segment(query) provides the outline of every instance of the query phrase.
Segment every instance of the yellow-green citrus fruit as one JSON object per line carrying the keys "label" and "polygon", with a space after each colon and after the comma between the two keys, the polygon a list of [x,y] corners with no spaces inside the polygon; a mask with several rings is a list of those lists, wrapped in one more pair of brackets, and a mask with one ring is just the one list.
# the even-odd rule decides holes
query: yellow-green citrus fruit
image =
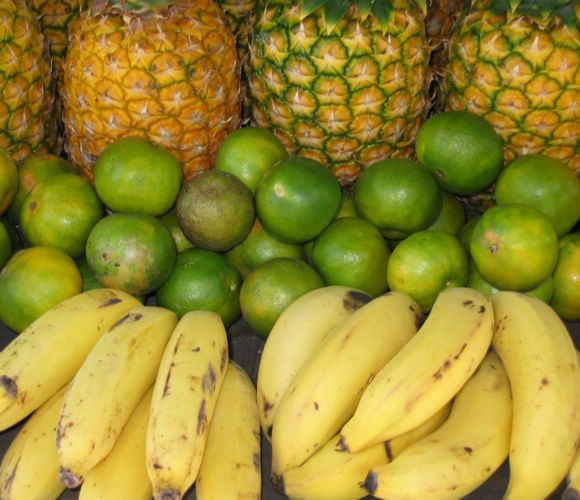
{"label": "yellow-green citrus fruit", "polygon": [[466,223],[466,213],[462,202],[458,200],[455,196],[447,192],[442,192],[442,206],[439,215],[433,224],[427,229],[434,229],[441,230],[455,236],[458,235],[461,229]]}
{"label": "yellow-green citrus fruit", "polygon": [[0,270],[4,266],[9,259],[12,254],[13,250],[13,246],[9,231],[4,220],[0,220]]}
{"label": "yellow-green citrus fruit", "polygon": [[504,290],[525,291],[536,287],[550,276],[555,267],[558,254],[558,238],[552,223],[544,214],[528,206],[517,204],[502,204],[489,209],[483,213],[473,228],[470,244],[470,253],[477,267],[484,279],[497,288]]}
{"label": "yellow-green citrus fruit", "polygon": [[269,129],[254,127],[245,127],[237,129],[228,135],[218,148],[215,161],[215,168],[233,174],[238,178],[254,193],[258,183],[265,172],[278,161],[288,156],[287,152],[282,143]]}
{"label": "yellow-green citrus fruit", "polygon": [[[472,263],[467,286],[477,290],[488,296],[491,296],[495,294],[500,290],[489,283],[485,280],[473,262]],[[536,287],[530,290],[522,292],[528,295],[539,299],[547,303],[549,303],[553,293],[553,280],[551,276]]]}
{"label": "yellow-green citrus fruit", "polygon": [[176,213],[177,221],[185,236],[194,246],[216,251],[227,251],[242,241],[248,233],[253,223],[255,217],[254,200],[251,192],[238,178],[231,174],[215,169],[211,169],[195,175],[188,181],[184,183],[176,202]]}
{"label": "yellow-green citrus fruit", "polygon": [[576,321],[580,320],[580,233],[570,233],[561,237],[559,241],[559,250],[557,263],[552,276],[554,284],[554,292],[551,298],[550,304],[563,319],[571,321]]}
{"label": "yellow-green citrus fruit", "polygon": [[158,218],[169,230],[175,242],[178,253],[194,246],[186,237],[178,223],[176,213],[175,206],[172,209]]}
{"label": "yellow-green citrus fruit", "polygon": [[354,197],[353,194],[347,191],[343,190],[342,193],[341,204],[338,212],[334,218],[353,217],[357,217],[356,209],[354,201]]}
{"label": "yellow-green citrus fruit", "polygon": [[244,277],[250,272],[267,261],[279,257],[285,257],[304,260],[305,256],[305,251],[302,245],[293,244],[287,243],[275,237],[265,230],[257,217],[250,231],[244,240],[233,248],[226,252],[226,257],[231,263],[235,265]]}
{"label": "yellow-green citrus fruit", "polygon": [[242,283],[242,277],[235,267],[229,263],[222,253],[199,248],[190,248],[178,254],[173,270],[164,283],[156,290],[155,297],[157,305],[173,310],[180,318],[189,311],[196,310],[206,310],[213,311],[219,314],[225,325],[230,326],[239,318],[240,314],[239,296]]}
{"label": "yellow-green citrus fruit", "polygon": [[145,295],[157,289],[167,279],[173,268],[177,253],[174,241],[167,227],[155,217],[141,214],[113,214],[103,218],[94,226],[89,235],[86,247],[86,258],[97,280],[105,287],[116,288],[136,296]]}
{"label": "yellow-green citrus fruit", "polygon": [[16,332],[20,332],[51,308],[66,299],[82,291],[82,278],[75,262],[69,255],[58,249],[49,247],[36,246],[20,250],[13,254],[0,273],[0,321]]}
{"label": "yellow-green citrus fruit", "polygon": [[265,173],[257,187],[255,194],[256,212],[260,221],[269,233],[289,243],[301,244],[313,239],[331,222],[338,212],[341,202],[341,187],[337,179],[327,167],[317,161],[307,158],[291,156],[276,163]]}
{"label": "yellow-green citrus fruit", "polygon": [[95,162],[93,173],[93,180],[97,193],[105,205],[113,212],[143,214],[154,216],[162,215],[174,205],[182,183],[182,169],[178,160],[171,152],[140,137],[127,136],[116,140],[104,149]]}
{"label": "yellow-green citrus fruit", "polygon": [[13,159],[4,148],[0,148],[0,215],[3,215],[7,210],[15,198],[18,188],[19,182],[18,169]]}
{"label": "yellow-green citrus fruit", "polygon": [[81,172],[77,169],[67,160],[57,155],[49,153],[37,153],[28,157],[18,166],[19,182],[18,190],[14,199],[8,210],[8,214],[15,222],[19,222],[20,213],[24,199],[32,190],[37,185],[54,175],[64,173],[76,174],[80,176]]}
{"label": "yellow-green citrus fruit", "polygon": [[466,250],[458,238],[440,230],[427,230],[414,233],[400,242],[393,250],[388,264],[387,275],[389,287],[392,291],[397,291],[405,293],[414,299],[425,312],[430,311],[439,293],[445,288],[466,286],[469,275],[469,258]]}
{"label": "yellow-green citrus fruit", "polygon": [[354,188],[354,200],[357,213],[380,229],[383,235],[389,239],[402,239],[410,234],[427,228],[435,222],[441,210],[442,202],[441,192],[438,187],[431,172],[424,166],[414,161],[406,159],[389,158],[373,164],[361,173]]}
{"label": "yellow-green citrus fruit", "polygon": [[542,154],[532,154],[518,157],[507,165],[500,174],[495,185],[495,197],[498,204],[517,203],[529,206],[538,210],[548,217],[554,226],[559,237],[570,231],[580,219],[580,180],[566,164],[557,159]]}
{"label": "yellow-green citrus fruit", "polygon": [[390,254],[389,246],[377,228],[369,222],[363,219],[355,217],[345,217],[334,220],[314,241],[312,252],[312,265],[324,280],[325,285],[340,285],[347,286],[361,290],[373,296],[377,296],[387,291],[388,287],[387,278],[387,265]]}
{"label": "yellow-green citrus fruit", "polygon": [[88,235],[96,223],[105,216],[105,210],[95,190],[86,178],[70,173],[60,173],[52,176],[36,186],[24,199],[20,215],[20,225],[24,238],[30,245],[39,246],[49,246],[60,249],[74,258],[78,258],[84,255]]}
{"label": "yellow-green citrus fruit", "polygon": [[475,225],[479,219],[480,216],[478,215],[466,221],[464,225],[460,229],[457,235],[459,239],[464,245],[470,253],[470,245],[471,239]]}
{"label": "yellow-green citrus fruit", "polygon": [[286,258],[276,258],[266,262],[261,266],[252,271],[245,279],[240,290],[240,303],[242,316],[255,333],[264,338],[268,336],[272,328],[282,312],[295,300],[306,292],[324,286],[323,280],[316,271],[302,260]]}
{"label": "yellow-green citrus fruit", "polygon": [[503,142],[490,123],[480,116],[464,111],[447,111],[432,115],[420,127],[416,138],[415,149],[418,160],[431,170],[441,189],[454,194],[467,196],[478,193],[492,184],[497,177],[503,164]]}

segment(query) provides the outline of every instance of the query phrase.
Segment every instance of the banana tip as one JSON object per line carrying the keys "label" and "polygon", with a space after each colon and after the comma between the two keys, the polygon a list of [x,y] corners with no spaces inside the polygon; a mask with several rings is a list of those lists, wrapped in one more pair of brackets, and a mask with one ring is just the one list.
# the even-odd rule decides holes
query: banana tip
{"label": "banana tip", "polygon": [[580,491],[576,488],[572,487],[568,487],[564,492],[562,496],[562,500],[580,500]]}
{"label": "banana tip", "polygon": [[373,495],[375,492],[377,488],[377,478],[376,473],[371,470],[367,475],[365,479],[361,484],[361,487],[365,489],[369,494]]}
{"label": "banana tip", "polygon": [[183,497],[182,496],[178,491],[167,489],[160,491],[154,495],[154,500],[179,500]]}
{"label": "banana tip", "polygon": [[342,452],[350,452],[349,447],[345,440],[346,439],[342,436],[341,435],[336,445],[336,450]]}
{"label": "banana tip", "polygon": [[79,486],[82,482],[83,478],[79,476],[74,473],[69,469],[61,467],[59,474],[60,481],[65,487],[69,489],[73,489]]}
{"label": "banana tip", "polygon": [[282,474],[272,474],[271,477],[271,481],[273,486],[276,491],[282,494],[284,494],[284,479]]}

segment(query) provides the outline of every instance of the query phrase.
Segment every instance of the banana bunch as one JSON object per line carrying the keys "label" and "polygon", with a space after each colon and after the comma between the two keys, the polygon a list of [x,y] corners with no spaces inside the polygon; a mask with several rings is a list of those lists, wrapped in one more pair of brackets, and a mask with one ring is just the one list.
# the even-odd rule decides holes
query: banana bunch
{"label": "banana bunch", "polygon": [[62,302],[45,313],[17,336],[0,353],[0,430],[4,430],[19,422],[38,408],[62,387],[70,382],[99,338],[130,309],[139,305],[139,301],[130,295],[118,290],[102,288],[78,294]]}
{"label": "banana bunch", "polygon": [[0,463],[0,497],[4,500],[41,500],[58,497],[65,489],[79,487],[79,498],[117,500],[182,498],[195,482],[201,469],[203,484],[199,485],[199,498],[260,498],[261,491],[260,427],[255,386],[243,369],[230,360],[225,326],[217,313],[203,311],[190,312],[180,319],[169,309],[142,304],[131,296],[112,289],[97,289],[71,298],[46,313],[17,337],[0,355],[0,365],[3,375],[0,399],[5,408],[0,417],[6,428],[30,416],[17,433]]}

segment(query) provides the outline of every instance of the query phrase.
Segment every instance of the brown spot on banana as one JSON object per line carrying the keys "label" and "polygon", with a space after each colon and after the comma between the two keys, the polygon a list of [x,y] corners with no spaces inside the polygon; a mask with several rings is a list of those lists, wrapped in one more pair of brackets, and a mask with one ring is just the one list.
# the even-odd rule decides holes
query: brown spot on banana
{"label": "brown spot on banana", "polygon": [[79,486],[82,482],[84,478],[77,475],[69,469],[61,467],[59,474],[59,480],[65,487],[69,489],[73,489]]}
{"label": "brown spot on banana", "polygon": [[18,387],[15,379],[6,375],[2,375],[0,378],[0,385],[4,390],[7,396],[12,399],[15,399],[18,394]]}
{"label": "brown spot on banana", "polygon": [[215,391],[216,385],[216,379],[217,379],[215,371],[212,364],[209,362],[207,369],[202,378],[202,388],[203,392],[211,394]]}
{"label": "brown spot on banana", "polygon": [[[3,484],[3,489],[5,493],[9,494],[15,477],[17,472],[18,467],[21,457],[19,457],[9,474],[7,476]],[[9,496],[11,495],[7,495],[7,499]]]}
{"label": "brown spot on banana", "polygon": [[170,381],[172,374],[172,368],[176,365],[172,362],[168,370],[165,381],[163,389],[162,397],[167,397],[170,393]]}
{"label": "brown spot on banana", "polygon": [[346,294],[343,300],[343,308],[347,311],[351,311],[353,312],[359,309],[364,305],[368,303],[372,300],[371,296],[365,293],[354,290],[349,290]]}
{"label": "brown spot on banana", "polygon": [[198,436],[204,433],[207,426],[206,399],[202,399],[200,407],[198,412],[197,421],[196,432]]}
{"label": "brown spot on banana", "polygon": [[544,388],[545,386],[549,385],[550,382],[548,378],[547,377],[543,377],[540,382],[540,386],[539,388],[540,390]]}
{"label": "brown spot on banana", "polygon": [[127,322],[132,321],[134,322],[139,320],[142,318],[142,314],[138,313],[128,313],[123,316],[110,327],[109,331],[110,331],[116,328],[122,324]]}
{"label": "brown spot on banana", "polygon": [[377,477],[375,472],[371,470],[367,475],[365,479],[360,485],[363,489],[365,489],[368,493],[372,495],[374,494],[376,490],[378,485],[377,482]]}
{"label": "brown spot on banana", "polygon": [[123,300],[116,296],[112,296],[114,297],[108,298],[103,302],[103,303],[98,306],[98,308],[103,308],[120,303]]}
{"label": "brown spot on banana", "polygon": [[317,411],[319,409],[319,405],[316,401],[314,402],[313,403],[314,409]]}
{"label": "brown spot on banana", "polygon": [[473,448],[472,448],[468,446],[464,446],[463,449],[467,454],[471,455],[473,451]]}
{"label": "brown spot on banana", "polygon": [[220,370],[222,374],[224,373],[226,368],[227,368],[228,357],[228,353],[227,346],[226,348],[225,345],[220,354]]}
{"label": "brown spot on banana", "polygon": [[390,440],[388,440],[384,442],[385,455],[390,463],[393,459],[394,458],[391,446],[391,444]]}
{"label": "brown spot on banana", "polygon": [[253,464],[254,468],[257,472],[261,472],[261,455],[259,450],[257,450],[253,455]]}

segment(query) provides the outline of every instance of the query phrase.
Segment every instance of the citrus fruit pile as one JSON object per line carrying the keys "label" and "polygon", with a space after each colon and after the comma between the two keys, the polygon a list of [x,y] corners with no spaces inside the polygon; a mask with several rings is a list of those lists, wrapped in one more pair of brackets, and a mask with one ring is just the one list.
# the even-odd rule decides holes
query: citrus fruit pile
{"label": "citrus fruit pile", "polygon": [[[311,290],[328,285],[350,286],[374,297],[392,290],[409,294],[427,313],[444,288],[468,286],[490,295],[504,289],[533,295],[552,305],[564,320],[580,320],[580,181],[566,164],[539,154],[523,155],[504,165],[501,140],[487,121],[467,112],[448,111],[431,116],[419,129],[413,158],[387,158],[364,169],[353,186],[345,189],[327,167],[311,158],[288,155],[279,139],[269,130],[248,126],[233,131],[219,146],[214,167],[184,181],[179,161],[168,150],[139,138],[125,137],[108,146],[97,159],[91,183],[65,160],[49,155],[34,155],[18,166],[16,180],[12,163],[2,162],[5,221],[0,226],[0,293],[7,297],[0,319],[18,332],[41,312],[70,294],[99,286],[118,288],[146,300],[150,299],[182,316],[190,310],[215,310],[229,327],[242,316],[255,333],[266,338],[279,315],[296,299]],[[467,201],[487,195],[487,204],[477,213]],[[45,275],[59,277],[53,285],[42,285]],[[39,253],[37,259],[23,258],[32,249]],[[23,248],[10,231],[17,226]],[[34,292],[44,287],[44,297]]]}

